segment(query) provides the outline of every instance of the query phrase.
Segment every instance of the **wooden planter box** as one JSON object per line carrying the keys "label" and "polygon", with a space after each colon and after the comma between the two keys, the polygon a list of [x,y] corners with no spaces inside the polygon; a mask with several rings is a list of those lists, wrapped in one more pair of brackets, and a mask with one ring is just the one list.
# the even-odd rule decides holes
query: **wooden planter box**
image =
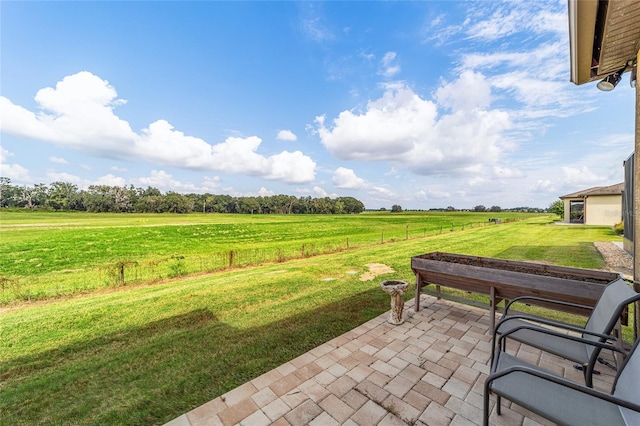
{"label": "wooden planter box", "polygon": [[[442,297],[439,286],[444,286],[476,293],[491,295],[490,305],[492,316],[492,327],[496,304],[503,300],[510,300],[520,296],[534,296],[591,306],[595,305],[607,283],[619,278],[619,274],[595,270],[564,267],[542,264],[438,252],[433,252],[411,257],[412,269],[416,277],[416,292],[415,309],[420,310],[420,293],[424,291]],[[581,309],[565,308],[564,311],[584,315],[590,315],[587,311]],[[436,284],[436,293],[423,290],[429,284]]]}

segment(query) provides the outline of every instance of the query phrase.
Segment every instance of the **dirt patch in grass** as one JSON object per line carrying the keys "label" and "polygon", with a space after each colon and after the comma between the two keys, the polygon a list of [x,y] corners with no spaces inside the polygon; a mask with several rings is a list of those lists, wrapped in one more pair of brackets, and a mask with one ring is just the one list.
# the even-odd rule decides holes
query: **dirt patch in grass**
{"label": "dirt patch in grass", "polygon": [[397,272],[395,270],[388,266],[384,264],[373,263],[364,265],[370,269],[361,275],[360,281],[368,281],[373,279],[380,275]]}

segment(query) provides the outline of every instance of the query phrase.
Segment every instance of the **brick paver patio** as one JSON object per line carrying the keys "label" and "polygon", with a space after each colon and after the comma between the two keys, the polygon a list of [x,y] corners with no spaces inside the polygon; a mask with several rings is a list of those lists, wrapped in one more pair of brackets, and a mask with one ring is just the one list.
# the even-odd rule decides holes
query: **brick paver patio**
{"label": "brick paver patio", "polygon": [[[489,371],[491,340],[488,311],[423,295],[421,299],[422,310],[411,316],[402,325],[392,325],[386,322],[386,313],[175,419],[166,425],[173,426],[228,425],[256,426],[263,425],[359,425],[364,426],[408,425],[458,426],[482,424],[483,385]],[[571,362],[514,343],[507,350],[526,360],[541,365],[558,374],[582,383],[582,373],[574,369]],[[502,416],[495,415],[495,397],[491,397],[491,425],[547,425],[551,423],[503,399]],[[597,368],[602,374],[593,377],[596,388],[611,389],[614,371],[601,365]],[[405,304],[405,313],[412,314],[413,300]]]}

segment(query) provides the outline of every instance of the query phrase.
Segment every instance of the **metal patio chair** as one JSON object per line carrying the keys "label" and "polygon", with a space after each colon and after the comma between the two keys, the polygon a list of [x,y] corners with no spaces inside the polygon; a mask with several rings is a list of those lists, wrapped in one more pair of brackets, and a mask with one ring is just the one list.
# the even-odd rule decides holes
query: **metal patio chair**
{"label": "metal patio chair", "polygon": [[[511,339],[577,363],[583,372],[586,386],[592,387],[592,374],[603,346],[590,344],[596,342],[603,342],[614,343],[619,340],[612,333],[624,309],[631,303],[640,299],[640,293],[636,292],[621,278],[607,284],[594,308],[580,305],[527,296],[512,300],[505,309],[505,314],[499,322],[494,331],[493,340],[495,346],[492,355],[492,365],[497,351],[504,351],[506,346],[506,340]],[[508,310],[514,302],[533,301],[592,309],[591,314],[584,327],[579,327],[542,318],[525,315],[509,315]]]}
{"label": "metal patio chair", "polygon": [[[484,391],[484,414],[483,425],[488,426],[490,413],[489,402],[490,392],[497,395],[496,413],[500,415],[500,398],[503,397],[545,418],[562,425],[605,425],[609,426],[622,425],[640,425],[640,386],[638,382],[640,375],[640,351],[638,347],[639,339],[635,343],[616,375],[611,393],[596,390],[555,375],[504,352],[499,353],[492,368],[492,372],[485,382]],[[603,346],[613,350],[617,348],[598,342],[591,342],[595,346]]]}

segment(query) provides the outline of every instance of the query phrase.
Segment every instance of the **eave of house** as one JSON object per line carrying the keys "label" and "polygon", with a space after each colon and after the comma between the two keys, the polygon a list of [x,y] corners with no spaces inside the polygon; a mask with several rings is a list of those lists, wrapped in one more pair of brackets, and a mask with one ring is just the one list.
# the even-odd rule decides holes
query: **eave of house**
{"label": "eave of house", "polygon": [[[571,74],[569,79],[577,85],[602,79],[629,64],[634,65],[640,42],[640,0],[568,0]],[[632,66],[628,66],[627,71],[631,70]]]}

